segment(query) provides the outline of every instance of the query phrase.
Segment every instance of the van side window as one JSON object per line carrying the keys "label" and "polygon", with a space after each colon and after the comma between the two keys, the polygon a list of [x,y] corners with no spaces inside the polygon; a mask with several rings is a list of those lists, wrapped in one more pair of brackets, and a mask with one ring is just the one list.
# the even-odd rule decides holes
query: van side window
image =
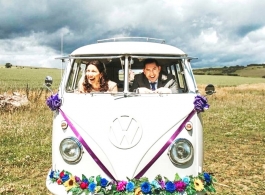
{"label": "van side window", "polygon": [[184,89],[188,88],[186,86],[186,82],[185,80],[183,67],[181,63],[177,63],[175,67],[176,67],[176,72],[178,76],[177,76],[179,84],[179,87],[183,89]]}
{"label": "van side window", "polygon": [[175,76],[176,81],[178,85],[178,88],[182,90],[184,92],[188,91],[187,90],[187,87],[185,79],[183,70],[182,61],[180,61],[167,67],[167,69],[168,73],[169,73]]}
{"label": "van side window", "polygon": [[72,67],[70,71],[70,72],[66,86],[66,92],[68,92],[72,93],[78,90],[78,85],[81,80],[81,78],[85,76],[85,71],[84,71],[86,66],[85,62],[83,62],[80,60],[75,60],[73,63]]}

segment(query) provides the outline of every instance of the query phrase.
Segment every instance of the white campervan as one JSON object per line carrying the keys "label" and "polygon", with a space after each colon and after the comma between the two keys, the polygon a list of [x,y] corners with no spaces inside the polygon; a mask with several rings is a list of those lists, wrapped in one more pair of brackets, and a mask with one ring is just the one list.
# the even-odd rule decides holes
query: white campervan
{"label": "white campervan", "polygon": [[[67,63],[62,80],[57,94],[53,94],[46,102],[54,112],[52,140],[52,164],[47,177],[46,185],[50,192],[57,195],[72,194],[129,194],[133,195],[148,194],[164,194],[168,193],[181,194],[196,194],[214,191],[212,175],[203,172],[203,131],[201,115],[195,104],[201,104],[201,112],[207,105],[206,98],[199,95],[190,63],[193,58],[190,57],[179,48],[165,44],[163,40],[148,38],[134,38],[117,38],[101,40],[94,44],[86,45],[75,50],[67,57],[60,58]],[[131,90],[135,76],[143,72],[143,63],[144,59],[155,59],[159,64],[164,75],[173,75],[176,88],[169,93],[142,93],[138,90]],[[79,87],[82,83],[86,73],[85,69],[91,60],[99,60],[104,64],[105,72],[110,80],[117,84],[117,92],[104,92],[92,91],[88,93],[80,93]],[[51,84],[52,78],[46,77],[45,83],[48,88]],[[214,88],[211,84],[205,93],[210,94],[214,92]]]}

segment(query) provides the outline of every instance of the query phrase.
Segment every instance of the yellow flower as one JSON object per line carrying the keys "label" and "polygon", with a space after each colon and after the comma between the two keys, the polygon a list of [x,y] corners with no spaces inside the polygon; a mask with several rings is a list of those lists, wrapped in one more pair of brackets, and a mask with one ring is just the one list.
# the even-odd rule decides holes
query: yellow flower
{"label": "yellow flower", "polygon": [[194,179],[194,184],[196,191],[202,191],[204,188],[204,186],[201,180],[199,179]]}
{"label": "yellow flower", "polygon": [[95,189],[95,193],[99,192],[101,189],[101,187],[100,186],[96,186]]}
{"label": "yellow flower", "polygon": [[70,176],[69,180],[65,181],[64,186],[65,186],[67,191],[68,191],[74,187],[76,187],[75,177],[74,176]]}
{"label": "yellow flower", "polygon": [[140,187],[138,187],[137,189],[136,187],[134,194],[137,195],[142,195],[142,192]]}

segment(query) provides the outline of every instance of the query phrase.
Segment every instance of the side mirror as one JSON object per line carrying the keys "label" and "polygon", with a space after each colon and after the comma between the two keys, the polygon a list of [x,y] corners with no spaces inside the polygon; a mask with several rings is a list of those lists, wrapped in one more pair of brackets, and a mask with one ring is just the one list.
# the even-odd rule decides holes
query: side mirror
{"label": "side mirror", "polygon": [[52,77],[50,76],[46,76],[45,81],[45,85],[46,87],[50,87],[52,85],[53,81]]}
{"label": "side mirror", "polygon": [[213,95],[211,94],[216,93],[214,85],[210,84],[208,84],[205,89],[206,94],[209,95]]}

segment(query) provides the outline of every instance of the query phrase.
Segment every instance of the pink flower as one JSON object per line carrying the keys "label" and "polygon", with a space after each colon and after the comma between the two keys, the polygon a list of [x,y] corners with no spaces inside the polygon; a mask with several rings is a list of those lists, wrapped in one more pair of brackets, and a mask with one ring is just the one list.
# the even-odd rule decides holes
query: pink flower
{"label": "pink flower", "polygon": [[56,181],[57,183],[57,184],[61,185],[62,184],[62,180],[60,178]]}
{"label": "pink flower", "polygon": [[86,189],[88,186],[89,185],[85,182],[81,182],[80,187],[82,189]]}
{"label": "pink flower", "polygon": [[125,181],[120,181],[119,183],[118,181],[117,190],[119,191],[123,191],[127,188],[126,187],[127,182]]}
{"label": "pink flower", "polygon": [[181,180],[179,181],[174,182],[176,189],[176,191],[181,192],[183,192],[185,190],[186,186],[186,184],[182,181]]}
{"label": "pink flower", "polygon": [[64,172],[63,171],[59,174],[59,175],[61,179],[64,175]]}

